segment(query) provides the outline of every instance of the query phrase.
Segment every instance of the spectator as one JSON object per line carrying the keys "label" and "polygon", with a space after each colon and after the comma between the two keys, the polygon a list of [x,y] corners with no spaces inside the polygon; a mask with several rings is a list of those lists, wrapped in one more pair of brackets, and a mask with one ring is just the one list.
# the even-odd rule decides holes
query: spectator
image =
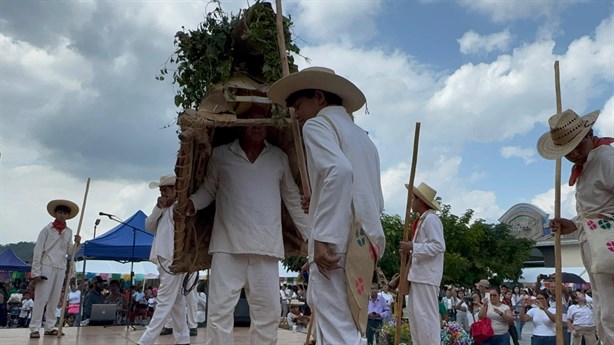
{"label": "spectator", "polygon": [[19,326],[25,328],[29,326],[31,316],[31,312],[34,306],[34,302],[31,297],[31,292],[26,290],[23,294],[20,314],[19,317]]}
{"label": "spectator", "polygon": [[584,339],[585,345],[597,344],[596,333],[596,326],[593,317],[593,309],[587,302],[586,295],[581,291],[577,291],[572,298],[573,303],[568,310],[568,327],[571,331],[572,339],[572,345],[581,345]]}
{"label": "spectator", "polygon": [[300,332],[307,333],[307,328],[309,321],[309,317],[303,315],[299,310],[300,305],[301,307],[305,303],[296,299],[292,299],[289,304],[289,310],[287,318],[288,325],[293,332]]}
{"label": "spectator", "polygon": [[488,345],[509,345],[510,338],[509,331],[509,326],[513,321],[514,318],[509,307],[501,302],[499,295],[499,289],[497,288],[490,289],[488,299],[484,299],[484,303],[479,313],[479,319],[489,318],[494,332],[494,336],[481,344]]}
{"label": "spectator", "polygon": [[105,304],[105,298],[102,294],[104,281],[99,275],[93,278],[91,287],[84,297],[83,308],[83,320],[89,320],[91,316],[92,304]]}
{"label": "spectator", "polygon": [[[555,345],[556,341],[555,308],[550,306],[548,295],[546,291],[541,291],[536,294],[536,299],[528,299],[524,301],[524,308],[521,309],[520,317],[522,324],[532,320],[534,324],[533,334],[531,340],[531,345]],[[525,309],[530,307],[532,308],[527,311]]]}
{"label": "spectator", "polygon": [[368,305],[368,320],[366,332],[367,341],[368,345],[372,345],[374,340],[377,336],[377,331],[381,326],[384,318],[389,317],[391,313],[390,308],[387,304],[383,296],[380,295],[377,283],[372,283],[370,295]]}
{"label": "spectator", "polygon": [[66,311],[66,319],[69,321],[68,324],[76,327],[79,323],[79,319],[81,298],[81,291],[77,289],[76,283],[72,282],[69,286],[69,291],[67,295],[68,305]]}

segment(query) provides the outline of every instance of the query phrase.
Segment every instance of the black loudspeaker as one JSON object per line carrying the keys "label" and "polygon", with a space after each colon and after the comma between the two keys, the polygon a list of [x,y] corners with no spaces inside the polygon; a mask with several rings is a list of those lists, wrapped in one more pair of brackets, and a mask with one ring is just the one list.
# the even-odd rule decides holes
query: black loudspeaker
{"label": "black loudspeaker", "polygon": [[234,326],[241,326],[250,327],[251,321],[249,311],[249,305],[247,301],[244,289],[243,288],[240,297],[236,306],[234,310]]}

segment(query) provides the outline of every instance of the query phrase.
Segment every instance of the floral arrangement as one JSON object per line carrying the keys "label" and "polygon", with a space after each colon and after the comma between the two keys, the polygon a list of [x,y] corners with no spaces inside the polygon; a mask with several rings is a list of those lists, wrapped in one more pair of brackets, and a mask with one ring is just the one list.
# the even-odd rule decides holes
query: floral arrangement
{"label": "floral arrangement", "polygon": [[[379,329],[379,335],[377,338],[377,344],[384,345],[394,345],[394,341],[396,332],[396,319],[394,318],[387,323],[383,324]],[[412,345],[410,334],[409,324],[406,322],[402,322],[400,330],[400,345]]]}
{"label": "floral arrangement", "polygon": [[470,345],[474,344],[472,339],[470,335],[465,331],[461,325],[455,322],[449,322],[444,324],[444,326],[441,332],[441,345]]}

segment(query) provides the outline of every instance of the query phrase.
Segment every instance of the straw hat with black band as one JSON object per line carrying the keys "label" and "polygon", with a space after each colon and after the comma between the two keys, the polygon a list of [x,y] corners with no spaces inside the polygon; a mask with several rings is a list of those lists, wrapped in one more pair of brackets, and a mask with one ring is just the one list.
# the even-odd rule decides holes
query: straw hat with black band
{"label": "straw hat with black band", "polygon": [[537,149],[539,153],[543,158],[551,160],[557,159],[566,155],[575,149],[587,134],[591,130],[599,115],[599,109],[583,116],[579,116],[572,109],[568,109],[561,113],[551,116],[548,120],[550,131],[542,135],[539,139],[537,145]]}
{"label": "straw hat with black band", "polygon": [[48,213],[54,218],[56,217],[56,212],[57,208],[62,206],[69,209],[69,213],[66,219],[72,219],[77,215],[79,211],[79,207],[74,203],[68,200],[60,199],[56,199],[58,200],[53,200],[48,203],[47,208]]}
{"label": "straw hat with black band", "polygon": [[326,91],[338,95],[342,100],[342,104],[349,113],[355,112],[365,104],[366,99],[363,93],[357,86],[347,79],[338,75],[331,69],[323,67],[309,67],[280,79],[273,84],[269,89],[267,93],[268,97],[275,103],[285,105],[288,97],[297,91],[311,89]]}
{"label": "straw hat with black band", "polygon": [[[418,187],[414,187],[413,192],[416,196],[424,202],[430,207],[435,210],[441,211],[441,208],[439,204],[435,199],[437,191],[432,188],[425,183],[421,183]],[[409,189],[409,185],[405,183],[405,187]]]}

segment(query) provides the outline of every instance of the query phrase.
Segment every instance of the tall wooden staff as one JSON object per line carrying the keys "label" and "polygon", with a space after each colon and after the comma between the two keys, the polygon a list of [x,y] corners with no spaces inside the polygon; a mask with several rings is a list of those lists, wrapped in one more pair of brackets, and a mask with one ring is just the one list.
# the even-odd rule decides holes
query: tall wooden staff
{"label": "tall wooden staff", "polygon": [[[562,275],[561,268],[562,264],[561,253],[561,236],[560,231],[556,231],[555,234],[555,286],[556,308],[556,337],[557,345],[563,345],[564,341],[563,337],[562,314],[562,299],[563,295],[562,284]],[[555,166],[555,203],[554,208],[555,218],[560,218],[561,200],[561,158],[557,158]],[[556,102],[557,114],[562,113],[562,108],[560,84],[559,69],[559,61],[557,60],[554,65],[555,75],[555,84]]]}
{"label": "tall wooden staff", "polygon": [[[409,284],[407,277],[411,263],[412,262],[408,262],[408,253],[401,253],[401,257],[399,283],[396,305],[396,328],[394,344],[398,345],[400,341],[400,337],[402,317],[402,306],[404,297],[409,291]],[[411,218],[411,208],[413,196],[413,192],[415,175],[417,162],[420,127],[421,123],[417,121],[415,128],[414,143],[413,148],[412,163],[409,180],[404,229],[403,241],[408,241],[411,228],[410,220]]]}
{"label": "tall wooden staff", "polygon": [[[299,167],[299,171],[301,180],[301,191],[305,197],[310,197],[310,189],[307,172],[304,150],[303,146],[303,142],[297,117],[295,116],[294,111],[290,111],[291,116],[294,141]],[[287,56],[283,23],[282,5],[280,0],[276,0],[276,16],[277,38],[281,61],[282,70],[282,74],[284,77],[290,74]]]}
{"label": "tall wooden staff", "polygon": [[[62,303],[62,308],[58,330],[57,336],[60,337],[62,336],[62,332],[64,321],[65,312],[68,300],[67,293],[69,288],[70,280],[74,272],[73,267],[74,269],[75,256],[79,247],[80,246],[75,244],[72,249],[70,262],[67,276],[66,277],[63,293],[61,297]],[[76,236],[79,236],[82,224],[85,211],[86,203],[89,190],[90,178],[88,177],[86,185],[85,193],[80,215]]]}
{"label": "tall wooden staff", "polygon": [[[297,117],[295,116],[294,111],[290,111],[290,115],[292,120],[293,138],[299,166],[299,171],[301,182],[301,191],[306,198],[309,198],[311,194],[308,178],[302,137],[300,132],[300,128]],[[290,75],[285,42],[285,37],[283,25],[283,17],[281,0],[276,0],[276,17],[277,39],[279,49],[282,71],[282,75],[285,76]],[[309,344],[309,342],[315,317],[315,308],[311,308],[312,313],[309,324],[305,341],[305,345]]]}

